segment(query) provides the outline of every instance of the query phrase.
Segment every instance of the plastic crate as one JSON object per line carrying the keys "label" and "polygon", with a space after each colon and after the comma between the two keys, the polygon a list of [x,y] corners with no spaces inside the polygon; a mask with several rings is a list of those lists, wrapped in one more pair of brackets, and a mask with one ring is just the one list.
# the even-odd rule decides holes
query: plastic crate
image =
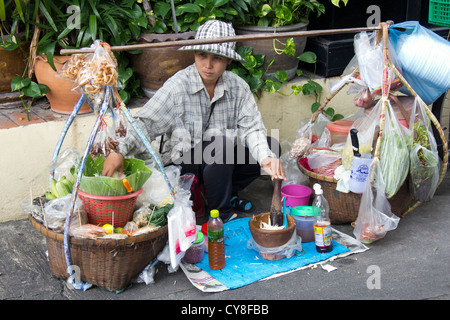
{"label": "plastic crate", "polygon": [[450,27],[450,0],[430,0],[429,3],[429,16],[428,21],[430,24],[447,27]]}

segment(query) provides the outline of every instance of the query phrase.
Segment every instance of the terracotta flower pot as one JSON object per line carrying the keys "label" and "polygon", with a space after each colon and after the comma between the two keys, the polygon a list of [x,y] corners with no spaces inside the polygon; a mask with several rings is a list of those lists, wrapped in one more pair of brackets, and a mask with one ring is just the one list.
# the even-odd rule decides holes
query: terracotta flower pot
{"label": "terracotta flower pot", "polygon": [[17,106],[21,106],[22,102],[20,101],[19,92],[11,92],[11,88],[10,84],[12,79],[18,76],[22,76],[26,66],[27,60],[29,53],[29,43],[23,43],[16,50],[10,51],[0,48],[0,106],[11,107]]}
{"label": "terracotta flower pot", "polygon": [[[286,215],[288,222],[288,227],[284,229],[276,230],[269,230],[260,228],[260,223],[262,222],[269,223],[270,214],[271,213],[267,212],[256,215],[249,220],[249,227],[253,240],[260,246],[266,248],[273,248],[282,246],[288,242],[291,239],[293,234],[296,230],[296,222],[294,218],[290,215]],[[260,253],[261,257],[268,260],[276,260],[284,258],[283,255]]]}
{"label": "terracotta flower pot", "polygon": [[[296,58],[303,53],[306,45],[306,37],[295,37],[294,41],[296,48],[296,54],[292,57],[290,57],[285,54],[277,54],[274,49],[274,39],[260,40],[247,40],[238,42],[236,46],[247,46],[253,48],[253,54],[265,55],[264,69],[267,69],[268,65],[272,58],[275,58],[274,62],[267,71],[267,76],[272,76],[277,71],[282,70],[287,72],[287,80],[293,79],[296,75],[296,71],[298,67],[299,60]],[[275,29],[272,27],[248,26],[235,26],[236,34],[239,35],[246,35],[266,33],[275,33]],[[276,28],[276,33],[300,31],[306,31],[309,22],[295,24]],[[284,49],[283,45],[279,44],[275,40],[275,48]],[[278,40],[285,43],[287,39],[283,38]]]}
{"label": "terracotta flower pot", "polygon": [[[35,68],[35,73],[38,83],[47,85],[49,87],[49,91],[46,95],[50,103],[51,109],[55,112],[63,114],[70,114],[81,96],[81,94],[73,90],[75,85],[72,81],[65,79],[52,69],[48,63],[45,55],[38,55],[36,59]],[[54,60],[55,68],[59,71],[70,56],[55,56]],[[77,114],[81,114],[90,112],[90,108],[88,104],[84,103]]]}
{"label": "terracotta flower pot", "polygon": [[[194,58],[193,53],[176,51],[182,46],[175,47],[147,48],[143,49],[141,54],[130,54],[130,59],[133,67],[135,68],[143,90],[147,97],[151,97],[164,83],[168,79],[178,71],[194,63]],[[139,43],[146,43],[170,41],[194,39],[195,35],[195,31],[176,34],[141,34],[138,40]]]}

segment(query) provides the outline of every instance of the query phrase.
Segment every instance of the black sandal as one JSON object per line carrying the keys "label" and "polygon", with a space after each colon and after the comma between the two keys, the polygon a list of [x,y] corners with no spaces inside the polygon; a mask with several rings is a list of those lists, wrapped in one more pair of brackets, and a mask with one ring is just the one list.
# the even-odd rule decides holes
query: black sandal
{"label": "black sandal", "polygon": [[230,202],[234,210],[245,213],[249,213],[253,211],[254,209],[254,207],[251,201],[240,199],[236,196],[235,196],[231,198]]}

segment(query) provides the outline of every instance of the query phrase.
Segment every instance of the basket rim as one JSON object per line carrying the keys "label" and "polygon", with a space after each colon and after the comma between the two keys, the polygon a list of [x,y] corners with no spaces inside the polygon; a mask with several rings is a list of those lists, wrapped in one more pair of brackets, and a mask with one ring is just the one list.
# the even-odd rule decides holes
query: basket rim
{"label": "basket rim", "polygon": [[132,193],[120,196],[102,196],[89,194],[79,189],[78,188],[78,193],[84,197],[91,199],[98,200],[107,200],[111,201],[118,200],[123,200],[139,196],[143,191],[143,188],[140,189]]}
{"label": "basket rim", "polygon": [[[160,227],[154,231],[147,233],[135,236],[129,236],[124,239],[92,239],[76,237],[70,236],[71,244],[78,245],[105,246],[110,247],[125,246],[129,247],[139,243],[154,239],[160,237],[168,232],[168,227],[166,224],[164,227]],[[64,241],[64,233],[51,230],[46,227],[41,223],[34,218],[30,213],[29,215],[29,219],[33,227],[39,232],[46,237],[53,239],[57,241]]]}
{"label": "basket rim", "polygon": [[306,175],[313,178],[324,181],[333,183],[337,183],[339,181],[335,179],[335,178],[331,176],[327,176],[322,174],[320,174],[310,171],[303,167],[300,161],[301,157],[297,159],[297,164],[300,170]]}

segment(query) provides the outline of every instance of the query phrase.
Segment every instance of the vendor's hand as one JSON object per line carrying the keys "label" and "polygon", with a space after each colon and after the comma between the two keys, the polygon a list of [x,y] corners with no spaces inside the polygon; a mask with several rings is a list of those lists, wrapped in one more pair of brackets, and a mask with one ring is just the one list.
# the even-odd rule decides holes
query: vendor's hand
{"label": "vendor's hand", "polygon": [[124,164],[124,158],[121,153],[111,152],[108,156],[104,162],[104,164],[102,172],[102,176],[106,176],[111,177],[116,171],[121,175],[123,174]]}
{"label": "vendor's hand", "polygon": [[282,165],[280,160],[276,158],[267,157],[261,162],[261,166],[264,170],[264,171],[270,175],[272,180],[277,179],[286,180],[284,168]]}

